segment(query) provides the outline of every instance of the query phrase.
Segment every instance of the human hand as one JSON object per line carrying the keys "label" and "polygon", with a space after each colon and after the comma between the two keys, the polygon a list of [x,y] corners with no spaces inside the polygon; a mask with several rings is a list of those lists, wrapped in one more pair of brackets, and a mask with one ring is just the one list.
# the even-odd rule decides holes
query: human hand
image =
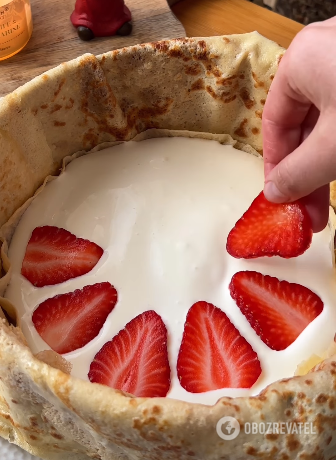
{"label": "human hand", "polygon": [[263,113],[262,125],[263,125],[265,183],[264,193],[267,199],[274,202],[289,202],[304,197],[304,201],[311,217],[314,232],[322,231],[328,220],[329,198],[329,183],[336,178],[336,17],[326,21],[309,25],[296,36],[282,60],[269,92]]}

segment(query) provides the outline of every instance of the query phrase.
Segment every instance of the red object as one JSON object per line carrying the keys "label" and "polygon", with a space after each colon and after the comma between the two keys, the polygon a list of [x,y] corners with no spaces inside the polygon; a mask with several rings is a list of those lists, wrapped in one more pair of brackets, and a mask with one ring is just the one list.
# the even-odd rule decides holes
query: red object
{"label": "red object", "polygon": [[96,244],[87,240],[77,237],[65,229],[52,226],[44,226],[35,228],[28,243],[22,265],[21,274],[32,283],[35,287],[42,287],[48,285],[54,285],[85,274],[92,270],[99,260],[104,252],[102,248]]}
{"label": "red object", "polygon": [[309,247],[311,243],[313,234],[311,225],[311,221],[303,203],[299,200],[291,203],[278,204],[269,202],[261,192],[241,218],[237,222],[234,227],[229,233],[226,247],[229,254],[236,258],[243,258],[247,259],[265,256],[279,256],[285,258],[289,258],[296,257],[304,253]]}
{"label": "red object", "polygon": [[75,9],[70,17],[72,24],[76,27],[83,26],[89,28],[96,37],[102,37],[114,35],[122,25],[131,20],[131,14],[124,2],[124,0],[76,0]]}
{"label": "red object", "polygon": [[117,292],[113,286],[107,282],[87,286],[69,293],[59,295],[48,299],[41,303],[33,313],[32,320],[37,331],[44,341],[56,352],[62,354],[70,352],[83,347],[98,335],[108,316],[114,308],[117,302]]}
{"label": "red object", "polygon": [[177,362],[177,371],[181,386],[190,393],[200,393],[225,388],[250,388],[257,380],[261,373],[261,366],[256,352],[231,322],[225,313],[215,306],[204,301],[199,301],[192,306],[187,315],[182,341]]}
{"label": "red object", "polygon": [[138,397],[166,397],[170,387],[170,370],[167,347],[167,330],[160,316],[151,309],[139,315],[127,324],[111,341],[106,343],[96,355],[91,365],[88,376],[90,381],[106,385],[132,394]]}
{"label": "red object", "polygon": [[307,288],[298,284],[281,281],[276,278],[253,271],[244,271],[237,273],[233,276],[229,287],[231,295],[246,318],[264,343],[274,350],[280,351],[285,349],[295,341],[302,332],[323,310],[323,302],[317,295]]}

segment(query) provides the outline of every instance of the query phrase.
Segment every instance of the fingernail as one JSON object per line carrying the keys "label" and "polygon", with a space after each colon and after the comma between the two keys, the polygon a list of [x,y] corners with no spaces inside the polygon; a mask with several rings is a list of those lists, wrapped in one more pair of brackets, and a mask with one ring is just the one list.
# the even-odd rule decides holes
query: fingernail
{"label": "fingernail", "polygon": [[288,197],[283,194],[278,188],[274,182],[270,181],[269,181],[265,183],[264,190],[264,194],[267,200],[272,201],[270,202],[280,203],[288,201]]}

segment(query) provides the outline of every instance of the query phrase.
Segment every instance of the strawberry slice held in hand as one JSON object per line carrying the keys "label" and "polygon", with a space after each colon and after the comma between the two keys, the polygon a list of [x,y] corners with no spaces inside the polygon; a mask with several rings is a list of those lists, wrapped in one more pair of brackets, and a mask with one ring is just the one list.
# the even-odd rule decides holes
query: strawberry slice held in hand
{"label": "strawberry slice held in hand", "polygon": [[279,256],[285,258],[297,257],[305,252],[311,244],[313,232],[312,231],[311,220],[304,205],[300,200],[290,203],[278,204],[267,201],[262,191],[241,218],[237,222],[234,227],[230,232],[227,239],[227,250],[230,255],[236,258],[243,258],[247,259],[265,256]]}
{"label": "strawberry slice held in hand", "polygon": [[41,303],[33,313],[32,320],[37,331],[44,341],[56,352],[60,354],[68,353],[83,347],[98,335],[107,318],[117,303],[117,292],[113,286],[107,282],[93,284],[69,293],[59,295],[48,299]]}
{"label": "strawberry slice held in hand", "polygon": [[85,274],[92,270],[99,260],[104,252],[102,248],[96,244],[87,240],[77,237],[65,229],[53,226],[44,226],[35,228],[28,243],[22,265],[21,274],[32,283],[35,287],[42,287],[48,285],[54,285]]}
{"label": "strawberry slice held in hand", "polygon": [[138,397],[165,397],[170,389],[170,369],[167,348],[167,329],[160,316],[155,312],[151,310],[138,315],[131,321],[110,341],[106,343],[96,355],[91,364],[88,376],[90,381],[106,385],[132,394]]}
{"label": "strawberry slice held in hand", "polygon": [[280,280],[276,278],[253,271],[240,271],[233,276],[229,287],[231,296],[236,302],[241,311],[264,343],[273,350],[284,350],[294,342],[302,332],[323,310],[323,302],[317,295],[307,288],[301,285]]}
{"label": "strawberry slice held in hand", "polygon": [[225,388],[251,388],[261,374],[261,366],[257,355],[250,345],[231,322],[225,313],[215,306],[204,301],[199,301],[192,306],[187,315],[182,341],[177,362],[177,371],[181,386],[190,393],[200,393]]}

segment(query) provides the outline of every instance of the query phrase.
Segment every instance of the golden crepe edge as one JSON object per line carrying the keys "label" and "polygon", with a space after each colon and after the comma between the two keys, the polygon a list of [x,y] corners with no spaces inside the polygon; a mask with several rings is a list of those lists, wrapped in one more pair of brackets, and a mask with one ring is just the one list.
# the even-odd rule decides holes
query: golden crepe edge
{"label": "golden crepe edge", "polygon": [[[37,192],[75,157],[123,141],[159,136],[179,135],[214,139],[255,154],[262,153],[261,118],[264,101],[284,50],[255,32],[250,34],[176,40],[133,46],[99,56],[85,55],[62,65],[33,80],[9,95],[0,102],[0,226],[2,277],[0,281],[0,295],[4,295],[11,273],[7,250],[14,230],[22,214]],[[231,398],[223,397],[213,406],[188,403],[165,398],[136,398],[117,390],[76,379],[34,357],[27,346],[20,330],[9,325],[4,317],[0,325],[0,435],[35,455],[48,460],[86,460],[90,458],[104,460],[151,459],[244,460],[250,458],[281,460],[297,459],[308,460],[335,458],[336,438],[333,434],[336,426],[336,360],[333,356],[317,365],[309,374],[275,382],[255,397]],[[225,441],[216,434],[216,423],[224,416],[236,417],[242,429],[245,423],[264,422],[311,423],[315,432],[310,434],[246,434],[243,429],[235,440]],[[0,303],[9,316],[15,316],[15,308],[5,299],[1,298]],[[331,208],[329,225],[334,236],[335,215]],[[331,205],[336,197],[336,188],[332,186]]]}

